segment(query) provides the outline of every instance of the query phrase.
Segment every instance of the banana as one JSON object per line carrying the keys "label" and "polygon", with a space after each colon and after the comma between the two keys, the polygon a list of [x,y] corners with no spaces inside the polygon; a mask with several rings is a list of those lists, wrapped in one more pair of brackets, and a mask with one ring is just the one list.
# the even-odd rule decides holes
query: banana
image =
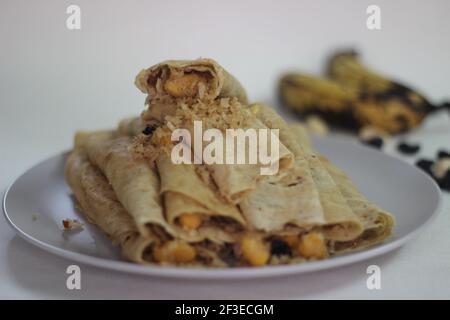
{"label": "banana", "polygon": [[279,85],[279,94],[282,103],[302,116],[307,116],[313,114],[321,117],[331,123],[339,123],[353,127],[357,125],[354,120],[353,115],[353,106],[356,101],[357,95],[353,92],[346,89],[333,81],[308,75],[296,73],[285,74],[280,80]]}
{"label": "banana", "polygon": [[360,62],[357,54],[353,51],[343,51],[335,54],[329,59],[327,69],[328,79],[295,73],[291,73],[282,77],[279,84],[279,92],[283,104],[303,115],[314,113],[320,115],[331,123],[357,129],[366,126],[372,126],[386,131],[392,134],[404,132],[418,127],[428,114],[445,108],[450,110],[449,104],[445,103],[440,106],[436,106],[431,103],[420,93],[404,85],[383,76],[367,68]]}
{"label": "banana", "polygon": [[355,51],[341,51],[343,52],[338,52],[331,56],[328,62],[327,71],[329,78],[341,85],[357,92],[362,92],[381,93],[389,90],[394,84],[389,80],[368,69],[359,62],[358,55]]}
{"label": "banana", "polygon": [[425,97],[416,91],[404,85],[389,79],[365,67],[359,60],[358,54],[353,51],[345,51],[334,54],[330,59],[328,65],[328,76],[342,86],[358,94],[358,106],[354,111],[354,115],[358,122],[372,125],[386,130],[392,133],[397,133],[406,131],[417,127],[429,113],[436,109]]}

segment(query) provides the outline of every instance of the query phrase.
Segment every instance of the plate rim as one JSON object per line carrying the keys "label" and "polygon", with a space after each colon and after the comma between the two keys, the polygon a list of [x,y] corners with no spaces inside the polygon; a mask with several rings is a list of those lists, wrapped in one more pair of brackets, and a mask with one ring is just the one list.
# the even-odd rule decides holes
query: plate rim
{"label": "plate rim", "polygon": [[[390,242],[379,244],[371,248],[334,257],[330,259],[297,264],[269,266],[255,268],[249,267],[227,268],[203,268],[163,267],[155,265],[141,265],[125,261],[111,260],[67,250],[42,241],[26,233],[13,222],[7,210],[8,195],[11,189],[17,182],[21,178],[34,168],[54,158],[63,156],[68,152],[66,150],[44,159],[27,169],[15,179],[6,189],[2,201],[3,215],[10,226],[22,239],[39,248],[63,258],[95,267],[116,271],[156,277],[179,279],[229,280],[230,279],[253,279],[277,276],[278,277],[295,274],[302,274],[330,269],[352,264],[376,257],[399,248],[415,238],[422,232],[435,220],[442,210],[442,193],[435,181],[424,172],[405,161],[389,154],[383,153],[388,157],[412,167],[419,172],[423,177],[429,181],[438,195],[438,200],[432,213],[425,222],[401,238],[394,239]],[[338,140],[343,143],[352,143],[348,139],[336,137],[327,137],[327,139]],[[381,152],[367,147],[356,144],[352,146],[367,149],[371,152]]]}

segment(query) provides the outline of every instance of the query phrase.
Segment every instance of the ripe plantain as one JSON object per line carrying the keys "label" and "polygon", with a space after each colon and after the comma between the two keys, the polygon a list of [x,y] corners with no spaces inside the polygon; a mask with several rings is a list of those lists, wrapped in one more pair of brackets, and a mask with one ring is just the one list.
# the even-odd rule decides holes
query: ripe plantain
{"label": "ripe plantain", "polygon": [[443,108],[450,108],[448,103],[438,107],[430,103],[424,96],[410,88],[384,77],[365,67],[358,59],[358,55],[353,51],[335,53],[328,62],[328,72],[329,80],[293,73],[284,76],[280,81],[280,95],[284,104],[304,115],[314,113],[323,117],[331,123],[343,125],[347,127],[356,128],[368,125],[381,129],[393,134],[404,132],[417,127],[428,114]]}
{"label": "ripe plantain", "polygon": [[436,109],[425,97],[416,91],[404,85],[386,78],[367,68],[359,61],[357,53],[353,51],[346,51],[334,54],[329,61],[328,66],[328,74],[330,78],[349,90],[357,92],[359,96],[358,101],[360,106],[355,109],[355,117],[361,122],[368,122],[373,125],[394,133],[402,132],[417,127],[429,113]]}
{"label": "ripe plantain", "polygon": [[350,127],[354,127],[358,125],[353,118],[353,111],[357,96],[354,92],[346,89],[333,81],[308,75],[296,73],[291,73],[283,76],[279,83],[279,92],[282,103],[302,116],[317,115],[331,123],[338,123]]}

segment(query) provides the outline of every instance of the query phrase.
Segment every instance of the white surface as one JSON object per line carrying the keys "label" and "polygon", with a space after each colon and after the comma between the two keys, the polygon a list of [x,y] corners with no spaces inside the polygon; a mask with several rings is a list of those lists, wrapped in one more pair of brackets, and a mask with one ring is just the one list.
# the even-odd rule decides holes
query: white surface
{"label": "white surface", "polygon": [[[67,154],[63,153],[50,158],[38,164],[19,177],[8,190],[4,198],[3,206],[6,219],[19,236],[35,246],[62,257],[72,260],[76,263],[83,263],[93,266],[130,273],[169,278],[213,280],[222,279],[249,279],[291,275],[335,268],[376,257],[396,249],[414,239],[435,219],[440,209],[441,195],[439,188],[430,177],[421,170],[404,162],[346,139],[326,138],[316,138],[314,144],[317,149],[350,176],[364,194],[382,208],[391,212],[395,212],[396,226],[391,237],[383,243],[366,250],[319,261],[300,264],[259,268],[239,268],[207,269],[172,267],[142,266],[127,262],[120,258],[117,248],[112,247],[108,239],[98,228],[91,226],[83,216],[75,209],[70,190],[65,182],[64,170]],[[82,230],[63,232],[61,222],[66,219],[75,219],[81,221],[86,227]],[[417,202],[400,203],[398,199],[408,198],[413,197]],[[385,175],[383,181],[377,178]]]}
{"label": "white surface", "polygon": [[[133,77],[139,69],[167,58],[213,57],[234,73],[248,89],[251,99],[274,101],[274,81],[285,68],[294,67],[312,72],[320,72],[324,57],[336,46],[357,45],[370,65],[416,86],[436,102],[450,98],[448,88],[450,45],[448,34],[450,30],[450,1],[375,1],[382,9],[382,31],[368,31],[365,27],[365,9],[372,1],[340,1],[332,4],[328,1],[226,1],[219,3],[208,1],[182,2],[164,1],[158,2],[76,1],[82,8],[82,31],[68,31],[65,27],[65,9],[72,1],[10,1],[0,2],[0,122],[1,170],[0,187],[3,191],[18,175],[39,161],[70,146],[74,130],[112,126],[125,115],[138,113],[142,108],[144,98],[133,86]],[[0,220],[0,298],[309,298],[450,298],[450,198],[448,193],[444,196],[443,213],[416,241],[386,256],[334,270],[273,280],[223,283],[151,279],[110,272],[82,265],[82,291],[68,291],[65,286],[67,261],[38,250],[14,235],[4,220]],[[419,156],[434,156],[436,149],[445,146],[450,149],[450,119],[441,114],[427,123],[425,127],[411,135],[410,139],[421,142],[424,149]],[[369,291],[366,287],[366,268],[369,263],[379,265],[382,270],[382,290]],[[414,197],[398,201],[415,202]]]}

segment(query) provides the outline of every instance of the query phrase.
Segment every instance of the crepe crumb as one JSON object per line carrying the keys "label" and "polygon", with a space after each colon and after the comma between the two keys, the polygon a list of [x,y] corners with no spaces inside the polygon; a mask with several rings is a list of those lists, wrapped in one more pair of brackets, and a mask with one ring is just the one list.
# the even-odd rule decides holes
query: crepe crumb
{"label": "crepe crumb", "polygon": [[79,220],[75,219],[63,219],[62,222],[65,231],[66,230],[72,230],[83,229],[84,227],[84,226]]}

